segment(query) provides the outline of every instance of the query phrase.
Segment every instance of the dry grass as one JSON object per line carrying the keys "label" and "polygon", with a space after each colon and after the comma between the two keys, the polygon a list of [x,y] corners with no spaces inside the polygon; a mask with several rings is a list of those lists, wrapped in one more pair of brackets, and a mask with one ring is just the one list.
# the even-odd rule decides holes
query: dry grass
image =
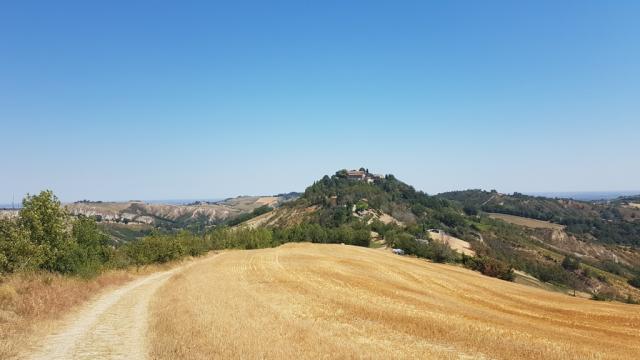
{"label": "dry grass", "polygon": [[256,204],[258,204],[262,206],[265,205],[270,206],[274,206],[276,205],[278,201],[278,197],[272,196],[268,196],[270,197],[261,197],[256,200]]}
{"label": "dry grass", "polygon": [[511,215],[495,213],[490,213],[489,216],[494,219],[498,219],[512,224],[523,226],[531,228],[541,228],[555,230],[559,230],[559,231],[564,229],[563,225],[553,223],[546,221],[539,220],[523,217]]}
{"label": "dry grass", "polygon": [[28,336],[49,326],[48,322],[59,318],[78,305],[88,300],[102,289],[121,284],[129,280],[132,276],[124,272],[113,272],[98,277],[90,281],[53,274],[40,273],[15,275],[5,278],[0,286],[0,358],[8,358],[14,356],[28,344]]}
{"label": "dry grass", "polygon": [[157,359],[264,358],[444,358],[565,359],[636,358],[640,350],[640,306],[597,302],[562,295],[482,276],[477,273],[454,266],[429,263],[418,259],[396,256],[384,251],[336,245],[289,244],[275,249],[228,252],[206,262],[199,263],[171,279],[159,290],[151,304],[150,345],[152,357]]}
{"label": "dry grass", "polygon": [[464,254],[468,256],[474,256],[477,254],[471,248],[470,243],[461,239],[454,237],[444,233],[437,234],[429,232],[428,234],[431,239],[447,244],[450,248],[460,253]]}
{"label": "dry grass", "polygon": [[308,216],[318,210],[318,206],[313,206],[302,208],[280,207],[274,210],[248,220],[236,226],[239,227],[247,227],[253,229],[260,227],[277,225],[282,226],[291,226],[300,224]]}
{"label": "dry grass", "polygon": [[134,279],[140,275],[152,273],[168,266],[154,266],[142,268],[139,272],[134,269],[130,270],[110,271],[90,280],[48,273],[27,273],[11,275],[0,279],[0,360],[14,357],[27,348],[32,339],[42,336],[56,326],[55,322],[104,291],[114,288]]}

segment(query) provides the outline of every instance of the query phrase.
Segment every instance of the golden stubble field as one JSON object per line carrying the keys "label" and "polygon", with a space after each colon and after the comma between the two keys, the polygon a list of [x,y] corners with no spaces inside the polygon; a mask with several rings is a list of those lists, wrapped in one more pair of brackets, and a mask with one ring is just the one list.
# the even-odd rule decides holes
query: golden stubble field
{"label": "golden stubble field", "polygon": [[640,355],[640,306],[599,302],[562,295],[482,276],[477,273],[450,265],[433,264],[422,260],[398,256],[379,250],[337,245],[289,244],[278,248],[247,251],[231,251],[195,265],[170,279],[156,294],[151,304],[149,343],[151,357],[159,359],[191,358],[196,359],[225,358],[261,359],[340,358],[490,358],[513,359],[633,359]]}
{"label": "golden stubble field", "polygon": [[562,225],[540,220],[512,215],[496,213],[490,213],[489,217],[507,222],[507,223],[533,228],[540,229],[538,228],[560,231],[564,230],[565,227]]}

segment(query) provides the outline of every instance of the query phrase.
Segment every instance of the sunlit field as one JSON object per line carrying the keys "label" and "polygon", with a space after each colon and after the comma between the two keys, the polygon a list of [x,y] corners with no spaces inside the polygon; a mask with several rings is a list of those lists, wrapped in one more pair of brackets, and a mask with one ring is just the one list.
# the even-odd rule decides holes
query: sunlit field
{"label": "sunlit field", "polygon": [[273,249],[225,252],[208,261],[202,262],[175,276],[159,289],[151,305],[150,348],[152,357],[160,359],[191,358],[428,358],[583,359],[597,358],[630,359],[640,354],[640,314],[634,305],[598,302],[545,291],[484,276],[462,268],[393,255],[385,251],[338,245],[289,244]]}

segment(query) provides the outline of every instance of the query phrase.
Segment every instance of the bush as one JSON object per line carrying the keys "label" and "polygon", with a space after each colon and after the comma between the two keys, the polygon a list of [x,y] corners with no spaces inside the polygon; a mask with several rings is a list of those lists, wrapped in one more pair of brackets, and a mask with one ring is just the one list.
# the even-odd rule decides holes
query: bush
{"label": "bush", "polygon": [[477,207],[469,205],[465,206],[464,206],[463,210],[465,213],[466,214],[470,216],[474,216],[478,215],[479,212]]}
{"label": "bush", "polygon": [[531,273],[539,279],[544,282],[552,282],[558,284],[568,284],[569,280],[569,276],[567,272],[562,267],[557,264],[550,264],[540,263],[535,265],[534,269]]}
{"label": "bush", "polygon": [[455,252],[446,244],[436,241],[431,241],[423,247],[426,252],[425,257],[435,262],[440,263],[451,262],[455,260],[457,256]]}
{"label": "bush", "polygon": [[359,212],[366,210],[369,208],[369,204],[365,201],[361,200],[356,203],[356,211]]}
{"label": "bush", "polygon": [[579,259],[572,256],[565,256],[561,264],[564,269],[570,271],[574,271],[580,269],[580,261]]}
{"label": "bush", "polygon": [[178,259],[186,254],[185,249],[179,241],[175,241],[175,236],[166,236],[156,234],[142,238],[135,242],[125,245],[123,249],[130,259],[132,263],[139,267],[140,266],[155,263],[165,263],[169,261]]}
{"label": "bush", "polygon": [[624,275],[624,270],[622,266],[615,262],[610,260],[606,260],[601,263],[601,268],[606,271],[617,275]]}
{"label": "bush", "polygon": [[637,276],[633,278],[629,280],[628,279],[628,284],[632,286],[640,289],[640,276]]}
{"label": "bush", "polygon": [[386,242],[393,247],[401,249],[407,254],[429,259],[435,262],[442,263],[455,261],[457,254],[446,244],[436,241],[425,242],[416,240],[415,237],[408,233],[394,230],[387,233],[385,237]]}
{"label": "bush", "polygon": [[499,260],[487,257],[469,257],[463,256],[463,263],[465,267],[480,272],[485,275],[498,278],[503,280],[512,281],[514,280],[515,276],[513,268],[508,264]]}
{"label": "bush", "polygon": [[614,292],[610,290],[604,290],[593,293],[591,298],[592,300],[601,301],[611,301],[615,299],[616,297]]}

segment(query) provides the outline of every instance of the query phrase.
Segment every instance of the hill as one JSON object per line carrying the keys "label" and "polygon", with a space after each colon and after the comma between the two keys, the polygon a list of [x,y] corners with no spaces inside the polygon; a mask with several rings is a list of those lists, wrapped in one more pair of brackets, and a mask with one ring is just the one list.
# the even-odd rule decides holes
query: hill
{"label": "hill", "polygon": [[208,261],[199,263],[170,279],[157,293],[151,307],[150,348],[152,357],[158,359],[189,358],[256,358],[271,359],[294,358],[484,358],[507,359],[633,359],[640,350],[640,316],[633,305],[593,302],[486,277],[452,265],[430,263],[419,259],[397,256],[383,250],[339,245],[288,244],[272,249],[225,252]]}
{"label": "hill", "polygon": [[[298,213],[303,219],[293,219],[286,217],[293,223],[307,221],[320,224],[329,227],[334,227],[363,220],[370,223],[375,220],[386,223],[414,225],[419,223],[427,227],[442,227],[456,233],[461,234],[468,230],[463,218],[461,208],[451,202],[431,196],[419,191],[397,179],[393,175],[379,176],[372,178],[350,178],[346,170],[342,170],[331,176],[325,176],[307,188],[300,198],[279,209],[280,213],[290,213],[292,209],[308,209]],[[271,225],[281,225],[274,221]]]}
{"label": "hill", "polygon": [[[424,194],[391,175],[380,176],[361,171],[339,171],[312,184],[302,195],[275,208],[253,200],[253,210],[213,226],[159,231],[127,243],[111,243],[92,216],[70,216],[50,190],[25,198],[18,218],[0,220],[0,304],[2,353],[12,353],[31,340],[23,336],[48,319],[55,319],[74,304],[86,302],[93,289],[102,289],[160,265],[209,254],[206,260],[193,262],[195,273],[186,266],[142,278],[100,297],[70,319],[59,334],[47,337],[43,345],[44,359],[51,354],[126,354],[143,357],[148,342],[154,358],[241,354],[246,357],[310,357],[321,354],[348,357],[364,353],[371,357],[415,357],[419,356],[521,358],[625,358],[637,351],[637,315],[628,305],[588,302],[588,298],[637,304],[640,297],[639,251],[634,245],[608,244],[589,237],[580,238],[567,232],[567,227],[547,221],[482,211],[456,200]],[[123,324],[152,324],[151,331]],[[102,220],[102,225],[119,223]],[[141,337],[148,332],[151,341]]]}
{"label": "hill", "polygon": [[531,196],[515,193],[511,195],[499,193],[495,191],[467,190],[439,194],[438,197],[455,201],[471,211],[483,211],[491,213],[500,213],[547,221],[566,226],[568,232],[585,239],[607,244],[614,244],[640,246],[640,206],[633,202],[637,197],[620,198],[613,201],[580,201],[569,199],[555,199]]}
{"label": "hill", "polygon": [[85,216],[95,218],[106,232],[117,242],[129,241],[149,233],[153,229],[159,228],[169,230],[188,228],[202,229],[208,226],[224,223],[262,207],[275,208],[286,202],[296,198],[296,193],[271,196],[242,196],[217,202],[196,202],[184,205],[149,203],[139,201],[121,202],[82,201],[65,205],[69,213],[76,216]]}
{"label": "hill", "polygon": [[[630,222],[616,216],[615,206],[569,200],[527,196],[518,194],[506,195],[495,192],[471,191],[455,192],[432,196],[416,190],[392,175],[379,176],[371,174],[365,169],[351,171],[341,170],[330,176],[325,176],[307,188],[300,198],[272,211],[257,215],[240,226],[273,229],[274,235],[286,239],[298,239],[316,242],[341,242],[352,244],[393,247],[407,253],[440,262],[457,262],[488,275],[508,279],[524,276],[532,276],[562,292],[584,292],[596,298],[632,301],[640,298],[640,292],[628,283],[640,274],[640,233],[635,232],[640,223]],[[441,239],[457,239],[457,254],[447,247],[451,243]],[[350,236],[333,236],[337,231]],[[471,259],[460,254],[475,254]],[[444,234],[435,237],[431,233]]]}

